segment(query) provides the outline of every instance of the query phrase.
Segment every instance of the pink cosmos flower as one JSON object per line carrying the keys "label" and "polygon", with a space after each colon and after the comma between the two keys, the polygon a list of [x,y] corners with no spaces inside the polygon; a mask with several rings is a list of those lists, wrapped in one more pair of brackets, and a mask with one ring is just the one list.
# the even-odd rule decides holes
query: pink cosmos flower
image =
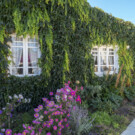
{"label": "pink cosmos flower", "polygon": [[38,112],[37,114],[36,112],[34,115],[35,118],[38,118],[39,116]]}
{"label": "pink cosmos flower", "polygon": [[56,117],[55,122],[58,122],[58,119]]}
{"label": "pink cosmos flower", "polygon": [[67,118],[65,118],[64,121],[67,122]]}
{"label": "pink cosmos flower", "polygon": [[72,96],[75,96],[76,94],[76,92],[72,90],[71,93]]}
{"label": "pink cosmos flower", "polygon": [[57,126],[53,126],[53,129],[56,130],[57,130]]}
{"label": "pink cosmos flower", "polygon": [[43,108],[43,105],[39,105],[38,108],[40,110],[44,109]]}
{"label": "pink cosmos flower", "polygon": [[42,99],[45,103],[48,99],[46,98],[42,98]]}
{"label": "pink cosmos flower", "polygon": [[70,114],[68,112],[67,117],[70,117]]}
{"label": "pink cosmos flower", "polygon": [[69,123],[68,124],[67,122],[66,127],[69,127]]}
{"label": "pink cosmos flower", "polygon": [[11,129],[7,129],[5,133],[7,135],[12,135],[12,130]]}
{"label": "pink cosmos flower", "polygon": [[35,112],[39,112],[40,110],[37,108],[34,109]]}
{"label": "pink cosmos flower", "polygon": [[53,92],[50,92],[49,95],[52,96],[53,94]]}
{"label": "pink cosmos flower", "polygon": [[77,102],[80,102],[81,105],[81,99],[79,95],[78,95],[76,99]]}
{"label": "pink cosmos flower", "polygon": [[83,86],[81,86],[81,90],[83,90]]}
{"label": "pink cosmos flower", "polygon": [[51,133],[49,132],[45,135],[51,135]]}
{"label": "pink cosmos flower", "polygon": [[58,131],[58,135],[61,135],[61,131]]}
{"label": "pink cosmos flower", "polygon": [[44,111],[45,116],[47,113],[48,115],[48,111]]}

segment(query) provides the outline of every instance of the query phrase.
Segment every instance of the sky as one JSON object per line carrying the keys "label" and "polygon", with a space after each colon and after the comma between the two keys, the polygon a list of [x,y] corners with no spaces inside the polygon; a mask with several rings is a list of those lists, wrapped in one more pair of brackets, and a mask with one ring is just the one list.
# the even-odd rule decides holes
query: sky
{"label": "sky", "polygon": [[87,0],[90,4],[93,7],[97,7],[102,9],[106,12],[113,15],[113,16],[126,20],[124,21],[129,21],[135,24],[135,0]]}

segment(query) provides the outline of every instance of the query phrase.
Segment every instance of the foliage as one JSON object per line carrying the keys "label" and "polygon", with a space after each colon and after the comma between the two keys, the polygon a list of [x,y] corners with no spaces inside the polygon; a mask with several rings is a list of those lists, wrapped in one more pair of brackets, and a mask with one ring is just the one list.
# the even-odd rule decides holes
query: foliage
{"label": "foliage", "polygon": [[14,112],[18,106],[19,106],[24,103],[30,103],[31,100],[29,99],[24,98],[21,94],[17,95],[15,94],[13,97],[11,96],[8,97],[8,101],[5,107],[3,107],[0,111],[0,130],[5,130],[5,128],[14,128],[14,124],[16,121],[10,119],[13,117],[13,116],[15,112]]}
{"label": "foliage", "polygon": [[124,97],[121,96],[119,92],[120,87],[116,89],[114,85],[115,85],[116,80],[116,76],[108,76],[108,79],[107,76],[103,76],[105,77],[95,78],[95,80],[93,80],[93,84],[96,84],[94,85],[89,85],[85,87],[84,86],[84,91],[81,92],[82,100],[86,105],[87,103],[88,108],[89,108],[93,107],[91,108],[96,109],[103,111],[106,111],[110,113],[111,113],[118,108],[121,104],[121,101],[122,103]]}
{"label": "foliage", "polygon": [[127,124],[129,124],[128,118],[127,120],[124,116],[120,116],[115,114],[109,115],[108,113],[104,112],[96,111],[98,112],[96,112],[92,114],[92,118],[96,118],[95,119],[93,123],[94,126],[92,131],[95,132],[96,130],[96,133],[105,134],[114,135],[112,134],[118,135],[126,128]]}
{"label": "foliage", "polygon": [[[0,59],[2,62],[0,65],[0,74],[4,75],[8,69],[8,47],[6,46],[7,42],[6,38],[10,37],[10,34],[15,33],[19,36],[20,35],[27,36],[25,35],[30,35],[31,37],[35,35],[39,40],[41,47],[42,56],[40,60],[40,65],[42,69],[42,75],[46,78],[46,82],[50,83],[55,86],[62,83],[67,80],[72,80],[73,82],[78,79],[83,83],[90,83],[94,75],[93,65],[93,61],[90,53],[91,49],[94,45],[109,45],[111,44],[120,46],[120,54],[126,50],[121,46],[124,41],[124,46],[129,45],[132,49],[126,51],[126,61],[124,55],[120,55],[120,66],[124,59],[125,61],[125,66],[124,70],[129,80],[130,85],[132,78],[130,70],[133,69],[133,61],[129,55],[131,51],[135,50],[134,46],[135,28],[133,24],[114,17],[106,13],[100,9],[91,7],[86,0],[45,0],[47,1],[41,0],[38,1],[34,0],[27,0],[15,1],[13,0],[9,1],[5,0],[0,3],[0,8],[5,10],[1,10],[0,19],[0,46],[3,49],[0,52]],[[131,66],[126,65],[128,59]]]}
{"label": "foliage", "polygon": [[83,134],[87,135],[89,134],[92,127],[92,123],[94,119],[93,120],[89,117],[88,112],[88,110],[82,107],[80,107],[76,105],[75,105],[72,107],[70,120],[69,121],[70,127],[67,131],[66,130],[64,134],[66,135],[66,134],[70,135],[68,134],[77,135],[83,135],[81,134],[85,135]]}
{"label": "foliage", "polygon": [[[23,133],[21,134],[33,134],[31,135],[39,134],[43,135],[45,134],[49,135],[52,134],[56,134],[60,135],[63,133],[63,129],[65,128],[69,128],[69,119],[72,113],[72,109],[71,108],[74,104],[81,103],[81,100],[80,95],[78,95],[82,89],[82,86],[81,88],[77,88],[74,90],[69,86],[70,82],[69,80],[67,84],[65,82],[65,87],[57,90],[55,97],[56,99],[56,103],[54,102],[53,97],[53,92],[50,92],[49,95],[51,96],[51,100],[50,100],[46,98],[42,98],[44,104],[45,104],[44,106],[40,104],[37,108],[34,109],[34,115],[35,119],[30,123],[27,123],[23,124],[24,131],[18,131]],[[13,104],[8,104],[8,107],[12,110],[12,107],[15,106],[15,103],[21,103],[21,101],[25,102],[25,103],[30,100],[28,100],[23,98],[24,97],[20,94],[21,95],[14,95],[14,97],[9,96],[10,101],[13,97]],[[19,129],[20,127],[13,130],[10,129],[10,125],[8,128],[9,129],[2,129],[1,131],[6,133],[4,134],[6,134],[10,135]],[[26,112],[24,115],[23,113],[23,118],[29,116]],[[3,115],[6,114],[0,110],[0,115]],[[81,133],[87,127],[81,129]],[[7,112],[5,113],[9,112],[7,115],[9,115],[9,114],[11,111],[5,111]],[[24,119],[25,122],[29,122],[29,120],[26,120]],[[78,112],[79,110],[79,108],[75,108],[77,109]],[[12,122],[12,127],[14,127],[13,123]],[[88,124],[89,120],[88,122],[87,120],[87,126]],[[3,124],[0,125],[3,126]],[[4,126],[6,126],[5,123]],[[89,128],[88,125],[87,128]],[[20,134],[22,133],[17,133]]]}

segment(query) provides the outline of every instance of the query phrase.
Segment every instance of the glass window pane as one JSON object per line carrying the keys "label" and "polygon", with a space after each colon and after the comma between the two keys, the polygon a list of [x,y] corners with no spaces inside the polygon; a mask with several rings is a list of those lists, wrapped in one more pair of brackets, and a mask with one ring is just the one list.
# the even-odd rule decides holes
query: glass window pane
{"label": "glass window pane", "polygon": [[39,47],[39,44],[35,42],[36,43],[32,42],[34,43],[28,43],[28,46],[31,47]]}
{"label": "glass window pane", "polygon": [[23,46],[23,42],[12,42],[12,46]]}
{"label": "glass window pane", "polygon": [[37,38],[28,38],[28,42],[37,42],[39,41],[35,39]]}
{"label": "glass window pane", "polygon": [[93,55],[97,55],[99,53],[97,52],[92,52]]}
{"label": "glass window pane", "polygon": [[114,56],[108,56],[108,61],[109,65],[114,65]]}
{"label": "glass window pane", "polygon": [[114,55],[114,52],[109,52],[109,55]]}
{"label": "glass window pane", "polygon": [[12,50],[12,57],[13,55],[12,60],[12,66],[15,67],[23,67],[23,48],[21,48],[13,47]]}
{"label": "glass window pane", "polygon": [[98,56],[94,56],[94,64],[97,65],[98,65]]}
{"label": "glass window pane", "polygon": [[96,65],[94,68],[94,72],[98,72],[98,67]]}
{"label": "glass window pane", "polygon": [[23,68],[13,68],[12,71],[12,75],[23,75]]}
{"label": "glass window pane", "polygon": [[106,51],[106,48],[102,48],[102,51]]}
{"label": "glass window pane", "polygon": [[114,51],[114,49],[109,49],[109,51]]}
{"label": "glass window pane", "polygon": [[93,48],[92,51],[98,51],[98,48]]}
{"label": "glass window pane", "polygon": [[100,69],[101,73],[102,72],[106,69],[106,66],[101,66]]}
{"label": "glass window pane", "polygon": [[114,66],[109,66],[109,70],[112,71],[114,71]]}
{"label": "glass window pane", "polygon": [[21,37],[12,37],[12,41],[23,41],[23,38]]}
{"label": "glass window pane", "polygon": [[106,56],[101,56],[100,59],[100,64],[102,65],[106,65]]}
{"label": "glass window pane", "polygon": [[37,68],[28,68],[28,74],[39,74],[39,69]]}
{"label": "glass window pane", "polygon": [[28,48],[28,66],[31,67],[36,67],[38,62],[38,48]]}

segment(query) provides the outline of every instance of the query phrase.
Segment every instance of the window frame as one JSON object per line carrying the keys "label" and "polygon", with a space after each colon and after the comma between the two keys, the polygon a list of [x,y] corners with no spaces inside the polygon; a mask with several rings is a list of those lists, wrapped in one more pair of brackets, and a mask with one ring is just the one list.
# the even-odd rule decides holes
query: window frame
{"label": "window frame", "polygon": [[[38,60],[41,56],[40,45],[38,41],[37,44],[38,42],[38,47],[29,47],[28,44],[28,43],[32,43],[27,40],[32,37],[29,36],[28,34],[25,38],[22,36],[20,36],[18,37],[24,39],[22,40],[23,44],[23,48],[22,46],[23,50],[23,68],[22,66],[23,70],[23,74],[17,74],[13,76],[17,76],[20,77],[29,76],[33,76],[40,75],[41,73],[41,69],[38,64],[37,62],[37,67],[29,67],[33,69],[33,68],[37,68],[38,70],[38,74],[28,74],[28,68],[29,70],[28,61],[28,48],[36,48],[38,49]],[[9,59],[11,62],[9,66],[9,71],[10,75],[14,75],[12,74],[12,70],[14,67],[12,65],[12,57],[11,59],[12,55],[12,48],[15,47],[15,46],[12,47],[12,42],[7,43],[9,44],[11,53],[11,57],[9,57]],[[12,33],[11,38],[13,37],[17,37],[17,35],[15,34],[13,34]],[[32,38],[32,39],[36,37],[35,36],[33,37]],[[19,42],[21,41],[16,41]],[[32,42],[35,43],[37,42]],[[16,46],[17,47],[18,49],[18,46]]]}
{"label": "window frame", "polygon": [[[103,66],[110,67],[108,66],[113,66],[114,68],[114,70],[109,72],[109,74],[113,74],[115,70],[115,73],[118,73],[119,66],[118,61],[118,56],[117,52],[118,50],[118,46],[116,45],[115,47],[111,46],[107,46],[106,45],[102,46],[94,46],[91,51],[91,53],[93,57],[96,56],[97,56],[97,61],[98,59],[97,65],[95,65],[93,66],[97,67],[97,72],[94,73],[98,76],[103,76],[104,72],[101,71],[101,67]],[[99,54],[104,52],[106,52],[106,55],[102,55],[102,56],[106,56],[106,64],[105,65],[101,65],[101,60],[100,62],[101,56],[101,54]],[[108,62],[109,56],[114,56],[114,64],[113,65],[109,65],[109,60]],[[110,52],[114,52],[114,54],[113,55],[109,55],[109,51],[109,49],[113,49],[113,51],[110,51]],[[93,55],[93,52],[97,52],[97,55]],[[93,51],[93,49],[95,49],[96,47],[97,51]],[[106,48],[106,51],[103,51],[103,48]],[[95,62],[93,63],[95,64]]]}

